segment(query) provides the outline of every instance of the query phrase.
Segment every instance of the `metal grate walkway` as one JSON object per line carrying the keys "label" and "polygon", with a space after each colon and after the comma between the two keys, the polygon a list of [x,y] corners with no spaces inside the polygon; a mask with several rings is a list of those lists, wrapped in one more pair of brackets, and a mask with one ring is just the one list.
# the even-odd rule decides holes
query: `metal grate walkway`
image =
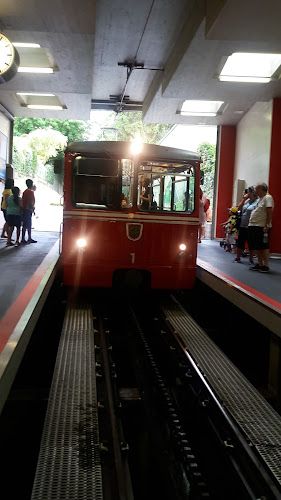
{"label": "metal grate walkway", "polygon": [[168,320],[174,329],[180,336],[185,344],[185,348],[190,352],[216,392],[220,400],[243,430],[260,454],[280,484],[281,484],[281,418],[242,374],[188,314],[180,304],[174,299],[174,301],[162,306],[164,312]]}
{"label": "metal grate walkway", "polygon": [[103,499],[101,470],[99,448],[99,436],[95,379],[95,358],[93,321],[91,308],[85,307],[73,308],[69,306],[66,313],[56,363],[42,438],[40,451],[32,495],[32,500],[47,500],[51,499],[70,500],[99,500]]}

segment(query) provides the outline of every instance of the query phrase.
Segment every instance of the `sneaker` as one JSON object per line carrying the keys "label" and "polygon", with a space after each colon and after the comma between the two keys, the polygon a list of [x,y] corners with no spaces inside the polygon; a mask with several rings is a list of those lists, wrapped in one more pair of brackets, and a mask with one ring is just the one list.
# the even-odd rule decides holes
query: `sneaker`
{"label": "sneaker", "polygon": [[236,257],[233,261],[233,263],[241,263],[240,257],[239,259],[237,258]]}
{"label": "sneaker", "polygon": [[10,242],[12,243],[8,243],[7,242],[6,247],[13,246],[14,246],[14,243]]}
{"label": "sneaker", "polygon": [[269,267],[265,266],[261,266],[263,267],[260,267],[259,272],[266,273],[268,273],[270,271]]}
{"label": "sneaker", "polygon": [[28,244],[29,242],[25,240],[21,240],[21,244]]}
{"label": "sneaker", "polygon": [[15,245],[16,247],[20,246],[20,242],[16,242]]}
{"label": "sneaker", "polygon": [[37,241],[32,239],[30,239],[29,238],[28,243],[37,243]]}
{"label": "sneaker", "polygon": [[250,270],[255,271],[259,271],[261,269],[259,265],[257,264],[253,265],[255,266],[250,267]]}

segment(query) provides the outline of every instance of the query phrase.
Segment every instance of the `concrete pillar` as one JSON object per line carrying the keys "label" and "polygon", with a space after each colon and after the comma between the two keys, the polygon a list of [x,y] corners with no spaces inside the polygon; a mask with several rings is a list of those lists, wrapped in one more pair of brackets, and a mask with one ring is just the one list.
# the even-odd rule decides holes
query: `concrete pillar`
{"label": "concrete pillar", "polygon": [[228,126],[224,125],[219,127],[218,140],[218,154],[217,163],[216,186],[216,215],[215,219],[216,223],[215,232],[215,237],[219,238],[223,238],[225,234],[223,228],[220,224],[221,223],[227,220],[228,216],[227,208],[231,207],[232,201],[234,174],[235,148],[236,144],[236,126]]}
{"label": "concrete pillar", "polygon": [[281,253],[281,233],[280,228],[281,192],[281,161],[280,148],[281,126],[281,98],[273,98],[272,117],[272,122],[271,143],[270,156],[269,179],[268,186],[269,184],[269,193],[273,196],[275,205],[274,207],[272,223],[272,232],[270,238],[270,253]]}

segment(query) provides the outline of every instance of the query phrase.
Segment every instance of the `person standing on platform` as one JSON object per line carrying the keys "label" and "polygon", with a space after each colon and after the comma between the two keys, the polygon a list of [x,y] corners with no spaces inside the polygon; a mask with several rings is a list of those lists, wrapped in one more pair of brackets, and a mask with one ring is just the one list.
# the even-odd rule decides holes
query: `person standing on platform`
{"label": "person standing on platform", "polygon": [[236,251],[236,242],[237,230],[235,226],[236,225],[238,208],[234,206],[229,209],[229,217],[227,221],[221,224],[225,225],[226,235],[226,239],[227,247],[226,252],[230,252],[235,253]]}
{"label": "person standing on platform", "polygon": [[198,239],[198,243],[201,243],[201,238],[204,238],[205,234],[206,213],[205,209],[206,197],[201,188],[200,187],[199,207],[199,226]]}
{"label": "person standing on platform", "polygon": [[[250,217],[252,212],[256,206],[259,200],[257,196],[254,191],[254,186],[250,186],[246,191],[241,201],[238,206],[238,211],[241,211],[241,221],[240,226],[238,231],[237,250],[237,258],[232,262],[237,263],[241,263],[241,255],[243,254],[245,247],[245,243],[248,242],[248,226]],[[249,264],[254,265],[253,258],[254,251],[249,249]]]}
{"label": "person standing on platform", "polygon": [[11,237],[15,226],[17,229],[17,233],[15,247],[20,245],[19,241],[21,225],[21,220],[22,200],[19,195],[20,191],[18,187],[12,187],[12,195],[8,197],[7,204],[7,213],[8,233],[8,237],[6,246],[8,247],[13,245]]}
{"label": "person standing on platform", "polygon": [[[22,239],[22,244],[32,243],[36,243],[38,241],[31,239],[31,223],[32,215],[34,211],[35,207],[35,201],[34,192],[32,188],[33,186],[33,182],[30,178],[26,180],[27,189],[23,193],[22,199],[23,211],[23,216]],[[26,230],[28,233],[28,240],[25,240],[25,236]]]}
{"label": "person standing on platform", "polygon": [[7,202],[8,198],[12,195],[12,188],[14,185],[14,180],[12,179],[6,179],[5,186],[2,196],[1,210],[3,214],[5,221],[2,231],[1,236],[1,238],[7,238],[8,234],[8,227],[6,211],[7,209]]}
{"label": "person standing on platform", "polygon": [[257,271],[265,273],[269,272],[269,241],[272,224],[272,214],[274,206],[274,201],[272,197],[268,192],[268,186],[264,183],[258,183],[255,187],[255,194],[260,198],[250,217],[249,224],[249,250],[256,250],[258,259],[258,263],[250,268],[250,270]]}

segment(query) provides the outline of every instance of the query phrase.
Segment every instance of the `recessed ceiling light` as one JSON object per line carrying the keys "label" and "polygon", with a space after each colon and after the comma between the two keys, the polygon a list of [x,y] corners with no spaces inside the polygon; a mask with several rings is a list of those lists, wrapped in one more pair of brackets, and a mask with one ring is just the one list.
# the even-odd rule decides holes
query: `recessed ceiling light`
{"label": "recessed ceiling light", "polygon": [[235,109],[234,114],[242,114],[245,112],[242,110],[236,110]]}
{"label": "recessed ceiling light", "polygon": [[219,78],[222,81],[246,82],[255,83],[268,83],[271,79],[272,75],[274,74],[281,64],[281,54],[244,53],[237,52],[228,57],[226,62],[220,73]]}
{"label": "recessed ceiling light", "polygon": [[257,77],[235,76],[231,76],[219,75],[219,79],[220,81],[229,82],[233,82],[256,83],[266,83],[270,82],[271,78],[267,77],[268,78],[262,77]]}
{"label": "recessed ceiling light", "polygon": [[185,111],[181,111],[180,114],[184,116],[208,116],[213,117],[217,115],[217,113],[211,112],[197,112]]}
{"label": "recessed ceiling light", "polygon": [[50,74],[54,72],[53,68],[43,67],[24,67],[20,66],[18,69],[18,72],[23,73],[39,73]]}
{"label": "recessed ceiling light", "polygon": [[180,113],[181,115],[190,116],[216,116],[223,103],[225,102],[221,101],[211,101],[191,100],[186,100],[183,104]]}
{"label": "recessed ceiling light", "polygon": [[20,43],[16,42],[12,44],[16,47],[23,48],[40,48],[41,46],[39,44],[35,43]]}
{"label": "recessed ceiling light", "polygon": [[62,106],[54,105],[27,105],[27,108],[32,109],[38,109],[55,110],[61,110],[66,109]]}
{"label": "recessed ceiling light", "polygon": [[17,95],[22,96],[33,96],[50,97],[55,97],[55,94],[47,93],[32,93],[26,92],[24,93],[18,92]]}

